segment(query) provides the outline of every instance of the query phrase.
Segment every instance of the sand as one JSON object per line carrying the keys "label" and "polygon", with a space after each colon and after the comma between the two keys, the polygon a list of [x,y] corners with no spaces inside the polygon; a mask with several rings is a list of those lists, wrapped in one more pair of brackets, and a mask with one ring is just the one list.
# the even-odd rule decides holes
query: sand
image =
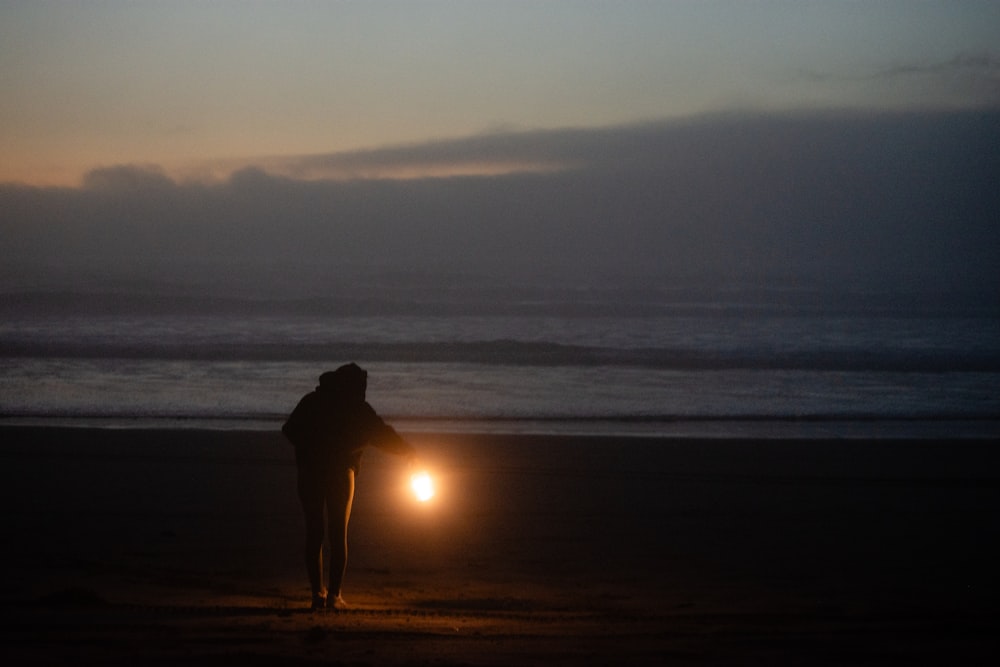
{"label": "sand", "polygon": [[737,664],[995,664],[1000,641],[997,564],[1000,560],[1000,448],[993,441],[894,441],[690,440],[643,438],[409,434],[438,481],[438,496],[421,506],[406,492],[403,462],[376,449],[367,454],[357,484],[345,594],[351,610],[312,614],[301,555],[302,525],[295,492],[292,450],[277,433],[183,430],[67,429],[0,426],[0,490],[4,560],[0,584],[2,664],[241,664],[464,665]]}

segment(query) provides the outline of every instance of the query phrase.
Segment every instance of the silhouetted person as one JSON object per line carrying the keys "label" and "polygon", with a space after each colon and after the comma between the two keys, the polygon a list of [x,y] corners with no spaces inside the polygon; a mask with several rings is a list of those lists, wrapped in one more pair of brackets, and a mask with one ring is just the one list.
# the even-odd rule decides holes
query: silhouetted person
{"label": "silhouetted person", "polygon": [[[364,446],[371,444],[394,453],[414,457],[414,450],[394,429],[383,421],[366,401],[367,372],[352,362],[320,376],[318,388],[301,399],[281,429],[295,447],[298,476],[298,492],[304,513],[306,530],[305,560],[312,591],[312,609],[321,609],[328,606],[340,609],[345,607],[341,589],[347,561],[347,529],[351,511],[357,474]],[[325,531],[329,537],[330,551],[329,589],[323,587],[323,547]],[[327,603],[328,592],[333,594],[333,602]]]}

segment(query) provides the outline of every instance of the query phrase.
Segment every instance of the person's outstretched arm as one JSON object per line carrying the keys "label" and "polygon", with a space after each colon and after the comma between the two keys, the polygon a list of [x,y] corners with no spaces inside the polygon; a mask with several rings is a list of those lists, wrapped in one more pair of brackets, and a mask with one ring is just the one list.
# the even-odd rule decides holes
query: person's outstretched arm
{"label": "person's outstretched arm", "polygon": [[366,404],[369,415],[369,443],[385,451],[412,459],[416,456],[416,452],[412,445],[399,435],[397,431],[383,420],[371,407]]}

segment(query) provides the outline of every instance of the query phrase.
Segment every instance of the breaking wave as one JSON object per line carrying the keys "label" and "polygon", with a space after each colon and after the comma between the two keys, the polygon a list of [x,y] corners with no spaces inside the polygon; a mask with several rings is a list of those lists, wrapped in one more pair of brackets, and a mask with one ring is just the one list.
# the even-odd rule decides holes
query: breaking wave
{"label": "breaking wave", "polygon": [[516,366],[602,366],[635,367],[665,370],[720,370],[735,369],[904,372],[1000,372],[1000,353],[992,351],[831,349],[827,350],[704,350],[661,348],[619,348],[508,340],[467,342],[356,343],[352,342],[295,344],[279,343],[165,343],[158,345],[124,343],[7,341],[0,354],[6,358],[130,359],[197,361],[313,361],[362,359],[374,362],[427,363],[453,363]]}

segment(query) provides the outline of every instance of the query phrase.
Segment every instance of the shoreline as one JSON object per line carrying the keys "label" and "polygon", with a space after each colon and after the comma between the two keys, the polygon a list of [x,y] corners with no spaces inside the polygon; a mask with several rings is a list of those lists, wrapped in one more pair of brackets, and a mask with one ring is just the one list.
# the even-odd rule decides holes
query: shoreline
{"label": "shoreline", "polygon": [[335,661],[375,664],[706,664],[759,662],[778,665],[902,661],[912,664],[984,664],[994,656],[1000,550],[1000,451],[995,440],[846,440],[702,439],[407,433],[440,484],[438,498],[420,507],[405,493],[402,462],[375,449],[365,455],[355,500],[345,597],[355,606],[346,613],[311,614],[300,558],[301,529],[292,450],[277,432],[0,427],[0,517],[8,543],[0,586],[4,649],[17,664],[73,660],[84,663],[284,664]]}
{"label": "shoreline", "polygon": [[[557,417],[509,418],[403,418],[387,415],[386,420],[402,432],[418,435],[450,434],[459,435],[644,438],[649,439],[706,439],[859,440],[1000,440],[1000,418],[940,416],[859,418],[854,416],[751,417],[700,418],[620,417],[567,418]],[[0,428],[50,428],[124,430],[198,431],[267,433],[280,430],[284,417],[134,417],[112,416],[8,416],[0,416]]]}

